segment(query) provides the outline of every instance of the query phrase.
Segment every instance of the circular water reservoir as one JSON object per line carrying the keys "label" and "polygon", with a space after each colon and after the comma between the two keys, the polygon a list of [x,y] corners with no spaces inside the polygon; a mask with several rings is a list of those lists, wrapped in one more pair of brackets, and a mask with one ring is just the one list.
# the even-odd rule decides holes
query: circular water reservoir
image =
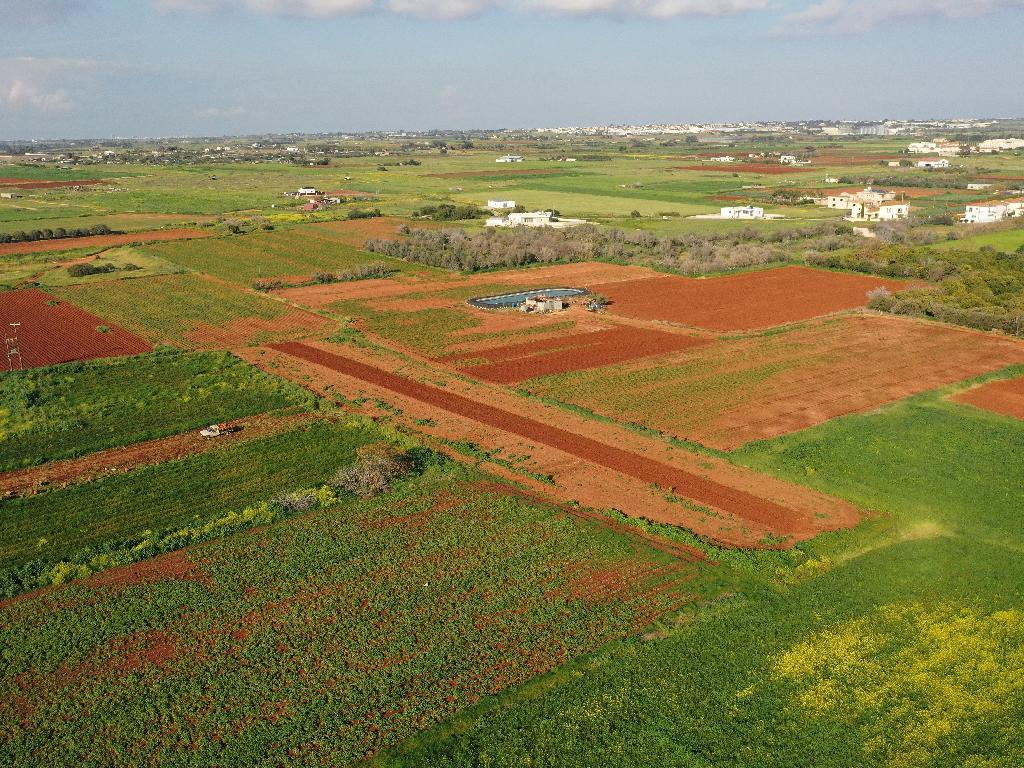
{"label": "circular water reservoir", "polygon": [[502,295],[469,299],[468,303],[473,306],[486,309],[501,309],[516,308],[522,305],[528,298],[541,295],[556,298],[579,296],[589,293],[586,289],[576,288],[543,288]]}

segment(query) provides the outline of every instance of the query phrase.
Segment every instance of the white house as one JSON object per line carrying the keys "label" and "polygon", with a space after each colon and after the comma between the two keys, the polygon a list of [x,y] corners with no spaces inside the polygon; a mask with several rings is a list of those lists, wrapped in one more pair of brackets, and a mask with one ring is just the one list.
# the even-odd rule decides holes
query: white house
{"label": "white house", "polygon": [[840,179],[836,177],[825,177],[824,183],[829,184],[840,184]]}
{"label": "white house", "polygon": [[724,207],[720,209],[720,217],[724,219],[744,219],[748,220],[764,218],[764,209],[750,205],[738,207]]}
{"label": "white house", "polygon": [[922,142],[915,142],[908,145],[908,152],[912,154],[929,154],[937,152],[937,142],[932,142],[924,141]]}
{"label": "white house", "polygon": [[964,219],[965,223],[994,223],[1007,218],[1024,216],[1024,197],[971,204],[967,205]]}
{"label": "white house", "polygon": [[936,149],[936,153],[941,156],[948,157],[959,156],[963,152],[960,144],[956,142],[939,142]]}
{"label": "white house", "polygon": [[498,210],[511,209],[515,208],[516,204],[514,200],[488,200],[486,208],[493,210]]}
{"label": "white house", "polygon": [[909,204],[901,202],[890,202],[874,205],[855,201],[850,208],[849,213],[845,218],[852,221],[891,221],[905,219],[909,216]]}
{"label": "white house", "polygon": [[877,209],[877,220],[882,221],[902,220],[909,217],[910,209],[910,205],[905,202],[890,201],[880,204]]}
{"label": "white house", "polygon": [[320,191],[313,187],[300,187],[296,193],[300,196],[319,196],[324,193]]}
{"label": "white house", "polygon": [[523,162],[524,157],[520,155],[507,154],[501,157],[500,157],[495,160],[496,163],[514,163]]}
{"label": "white house", "polygon": [[485,222],[485,226],[492,227],[516,227],[520,226],[537,227],[567,228],[587,223],[586,220],[556,217],[552,211],[537,211],[533,212],[511,212],[504,218],[499,216],[488,218]]}
{"label": "white house", "polygon": [[785,154],[780,156],[780,163],[786,165],[795,165],[797,162],[797,156]]}
{"label": "white house", "polygon": [[712,162],[729,163],[735,162],[736,160],[735,156],[723,155],[725,156],[720,156],[708,158],[708,160]]}
{"label": "white house", "polygon": [[967,188],[968,190],[977,191],[989,189],[993,186],[991,183],[968,183]]}
{"label": "white house", "polygon": [[918,168],[929,169],[940,169],[949,168],[950,164],[948,160],[944,158],[939,159],[931,159],[918,161],[916,164]]}
{"label": "white house", "polygon": [[887,161],[887,166],[891,168],[897,168],[901,167],[901,165],[900,161]]}
{"label": "white house", "polygon": [[1024,139],[1016,138],[1010,138],[1008,139],[991,139],[983,141],[978,145],[978,151],[982,153],[994,153],[1002,151],[1011,151],[1020,149],[1024,149]]}

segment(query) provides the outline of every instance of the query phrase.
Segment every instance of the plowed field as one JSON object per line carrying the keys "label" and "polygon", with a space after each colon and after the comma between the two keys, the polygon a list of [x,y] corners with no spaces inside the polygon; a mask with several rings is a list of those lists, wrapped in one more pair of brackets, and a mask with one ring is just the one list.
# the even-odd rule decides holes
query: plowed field
{"label": "plowed field", "polygon": [[874,316],[855,316],[816,323],[810,327],[762,337],[724,341],[650,362],[645,361],[534,380],[526,386],[536,394],[579,405],[622,422],[633,422],[728,451],[755,440],[772,438],[809,427],[837,416],[870,410],[898,399],[1024,361],[1024,343],[973,332],[909,320]]}
{"label": "plowed field", "polygon": [[[0,330],[7,332],[11,323],[21,323],[17,330],[21,368],[32,368],[79,360],[140,354],[153,349],[146,341],[111,323],[41,291],[31,289],[0,293]],[[4,355],[0,360],[0,370],[8,370],[8,360]]]}
{"label": "plowed field", "polygon": [[807,319],[865,305],[868,291],[882,286],[894,292],[907,287],[907,282],[870,276],[835,273],[803,267],[794,266],[704,279],[669,276],[596,285],[593,290],[609,297],[612,303],[609,309],[612,313],[643,320],[661,320],[717,331],[753,330]]}
{"label": "plowed field", "polygon": [[1024,419],[1024,377],[1008,380],[996,381],[985,384],[958,395],[952,399],[969,404],[1003,415]]}
{"label": "plowed field", "polygon": [[464,417],[530,440],[648,483],[652,483],[698,502],[760,525],[766,525],[783,534],[803,532],[807,526],[804,514],[750,493],[617,447],[431,386],[420,383],[349,358],[298,342],[269,345],[272,349],[389,390]]}
{"label": "plowed field", "polygon": [[462,369],[468,374],[487,381],[506,384],[522,381],[534,377],[598,367],[645,357],[660,355],[710,343],[711,340],[673,333],[629,327],[619,327],[609,329],[520,343],[474,352],[468,352],[446,358],[444,362],[457,362],[461,360],[484,359],[490,361]]}
{"label": "plowed field", "polygon": [[670,169],[672,170],[728,172],[761,174],[772,175],[779,175],[811,172],[816,169],[805,167],[796,167],[778,164],[740,163],[710,163],[703,165],[675,166]]}

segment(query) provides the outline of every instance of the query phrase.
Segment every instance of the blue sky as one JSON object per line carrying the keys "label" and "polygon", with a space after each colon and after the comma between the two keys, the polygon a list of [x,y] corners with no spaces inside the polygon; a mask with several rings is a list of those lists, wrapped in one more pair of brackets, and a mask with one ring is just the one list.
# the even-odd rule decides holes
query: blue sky
{"label": "blue sky", "polygon": [[1024,115],[1024,0],[505,0],[0,0],[0,138],[211,135],[266,132],[392,129],[528,127],[578,124],[779,119]]}

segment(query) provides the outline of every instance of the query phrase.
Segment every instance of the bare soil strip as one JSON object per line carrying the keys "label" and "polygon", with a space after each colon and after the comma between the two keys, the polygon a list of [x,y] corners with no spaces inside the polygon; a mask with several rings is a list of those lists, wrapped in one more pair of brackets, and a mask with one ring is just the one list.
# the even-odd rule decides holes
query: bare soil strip
{"label": "bare soil strip", "polygon": [[0,498],[31,495],[41,491],[89,481],[106,475],[119,473],[203,453],[230,443],[247,441],[279,433],[302,421],[314,418],[312,414],[301,413],[288,415],[267,414],[228,422],[227,427],[238,430],[217,438],[209,439],[199,436],[198,430],[130,445],[103,450],[77,458],[52,462],[40,466],[0,473]]}
{"label": "bare soil strip", "polygon": [[393,374],[355,360],[298,342],[271,344],[270,348],[421,401],[473,420],[555,448],[568,454],[672,491],[700,503],[781,532],[797,532],[806,526],[804,515],[795,510],[695,474],[534,420]]}
{"label": "bare soil strip", "polygon": [[475,352],[466,352],[447,358],[444,362],[482,358],[490,362],[465,368],[465,372],[478,378],[496,383],[511,384],[535,377],[599,367],[645,357],[656,356],[711,343],[708,339],[626,326],[559,337],[543,339]]}
{"label": "bare soil strip", "polygon": [[82,248],[105,248],[138,243],[204,238],[212,236],[212,232],[194,229],[173,229],[126,233],[122,234],[100,235],[0,244],[0,256],[60,251]]}

